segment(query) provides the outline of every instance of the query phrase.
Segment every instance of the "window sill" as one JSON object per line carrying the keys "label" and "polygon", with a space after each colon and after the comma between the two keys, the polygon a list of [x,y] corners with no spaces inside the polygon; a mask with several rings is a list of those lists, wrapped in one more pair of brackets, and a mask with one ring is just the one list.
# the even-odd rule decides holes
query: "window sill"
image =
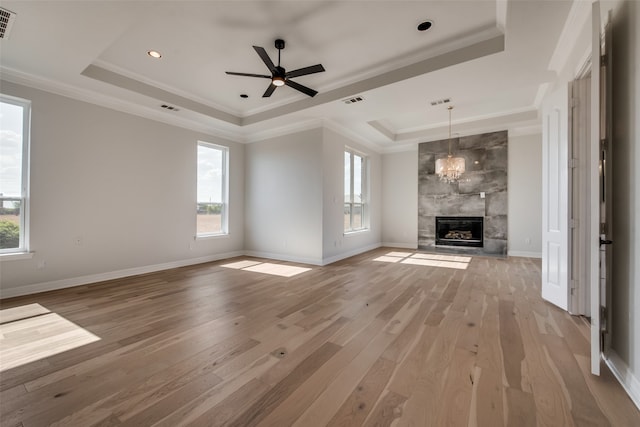
{"label": "window sill", "polygon": [[33,252],[15,252],[13,253],[6,253],[0,254],[0,261],[6,261],[21,260],[32,259],[35,253]]}
{"label": "window sill", "polygon": [[230,237],[229,233],[219,233],[215,234],[206,234],[194,236],[196,241],[202,240],[219,239],[224,238],[228,238]]}
{"label": "window sill", "polygon": [[344,237],[354,236],[357,235],[367,233],[371,230],[367,228],[365,229],[363,229],[345,232],[343,234]]}

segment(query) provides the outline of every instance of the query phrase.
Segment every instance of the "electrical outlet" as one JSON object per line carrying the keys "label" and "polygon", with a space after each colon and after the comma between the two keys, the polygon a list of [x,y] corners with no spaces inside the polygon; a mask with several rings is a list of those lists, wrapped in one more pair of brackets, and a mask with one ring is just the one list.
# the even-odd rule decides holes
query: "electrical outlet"
{"label": "electrical outlet", "polygon": [[37,262],[37,269],[44,269],[46,266],[46,262],[45,260],[41,260]]}
{"label": "electrical outlet", "polygon": [[531,243],[531,238],[527,237],[526,239],[525,237],[525,244],[530,245]]}
{"label": "electrical outlet", "polygon": [[77,246],[82,246],[83,244],[83,240],[81,236],[79,236],[74,238],[74,244]]}

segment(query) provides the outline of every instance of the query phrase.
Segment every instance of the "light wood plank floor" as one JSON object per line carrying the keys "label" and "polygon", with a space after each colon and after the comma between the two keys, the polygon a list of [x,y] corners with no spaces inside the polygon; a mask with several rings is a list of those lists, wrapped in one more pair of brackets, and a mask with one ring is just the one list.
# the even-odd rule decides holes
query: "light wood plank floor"
{"label": "light wood plank floor", "polygon": [[[453,260],[440,265],[425,257],[402,258],[402,254],[374,260],[396,250],[382,248],[328,266],[288,271],[288,263],[258,264],[259,259],[234,259],[2,301],[1,309],[13,309],[1,316],[2,364],[13,366],[1,372],[0,426],[180,426],[432,426],[639,426],[640,414],[604,365],[601,378],[589,375],[589,330],[582,319],[570,316],[540,299],[540,261],[526,258]],[[21,359],[20,346],[24,346],[31,357]],[[99,339],[85,344],[83,333]],[[78,341],[76,348],[56,346]],[[41,321],[55,314],[57,322]]]}

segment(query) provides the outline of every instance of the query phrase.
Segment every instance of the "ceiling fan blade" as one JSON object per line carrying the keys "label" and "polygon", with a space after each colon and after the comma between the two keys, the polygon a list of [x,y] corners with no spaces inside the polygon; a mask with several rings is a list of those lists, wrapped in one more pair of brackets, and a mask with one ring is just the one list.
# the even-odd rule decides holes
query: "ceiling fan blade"
{"label": "ceiling fan blade", "polygon": [[291,78],[322,72],[326,71],[322,65],[323,64],[319,64],[311,66],[302,68],[290,71],[286,73],[286,77]]}
{"label": "ceiling fan blade", "polygon": [[318,92],[314,90],[302,85],[288,79],[284,81],[286,85],[303,93],[311,97],[314,97]]}
{"label": "ceiling fan blade", "polygon": [[263,47],[253,46],[254,49],[258,54],[268,68],[272,73],[276,73],[276,68],[272,61]]}
{"label": "ceiling fan blade", "polygon": [[275,90],[276,88],[276,86],[272,84],[271,83],[265,92],[264,91],[263,97],[270,97]]}
{"label": "ceiling fan blade", "polygon": [[258,74],[243,73],[233,72],[228,72],[224,72],[229,75],[244,76],[251,77],[266,78],[271,79],[272,77],[273,76]]}

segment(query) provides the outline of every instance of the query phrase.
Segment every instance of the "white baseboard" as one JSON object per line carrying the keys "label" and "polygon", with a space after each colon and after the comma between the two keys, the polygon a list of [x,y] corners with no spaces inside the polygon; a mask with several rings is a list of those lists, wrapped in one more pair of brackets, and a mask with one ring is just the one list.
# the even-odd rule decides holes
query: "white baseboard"
{"label": "white baseboard", "polygon": [[640,380],[634,374],[626,363],[619,357],[615,351],[609,350],[605,358],[604,357],[605,362],[627,393],[638,409],[640,409]]}
{"label": "white baseboard", "polygon": [[380,243],[376,243],[366,246],[357,248],[328,258],[324,258],[321,265],[326,265],[351,257],[372,250],[376,249],[382,246]]}
{"label": "white baseboard", "polygon": [[194,258],[159,264],[137,267],[114,271],[70,278],[38,283],[22,286],[18,286],[4,289],[0,289],[1,294],[0,298],[9,298],[37,293],[90,284],[110,280],[175,268],[215,261],[244,255],[243,251],[232,252],[217,254],[204,257]]}
{"label": "white baseboard", "polygon": [[406,243],[404,242],[382,242],[381,246],[384,247],[400,248],[417,250],[418,244],[417,242]]}
{"label": "white baseboard", "polygon": [[268,259],[291,262],[307,264],[314,265],[322,266],[322,260],[323,259],[292,256],[293,255],[256,251],[244,251],[243,255],[249,256]]}
{"label": "white baseboard", "polygon": [[518,257],[537,258],[542,258],[542,256],[541,252],[535,252],[517,251],[513,251],[509,250],[508,252],[508,256]]}

